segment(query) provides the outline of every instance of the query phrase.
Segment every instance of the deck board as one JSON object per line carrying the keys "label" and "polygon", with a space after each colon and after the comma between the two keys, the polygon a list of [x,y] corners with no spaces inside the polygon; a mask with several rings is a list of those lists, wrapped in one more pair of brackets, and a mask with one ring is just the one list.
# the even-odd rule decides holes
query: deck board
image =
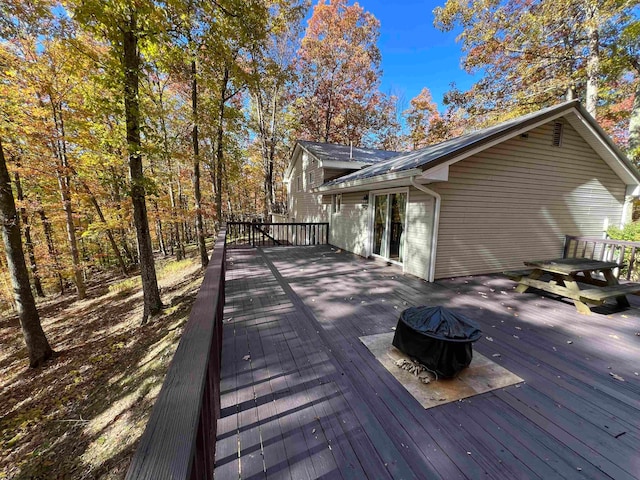
{"label": "deck board", "polygon": [[[341,478],[345,479],[420,478],[470,479],[536,478],[640,478],[640,377],[636,374],[640,368],[640,299],[630,298],[632,307],[620,313],[605,304],[603,314],[579,315],[572,304],[534,290],[524,294],[514,293],[513,282],[499,275],[440,280],[431,284],[401,273],[400,268],[363,259],[327,246],[231,250],[228,257],[221,383],[222,399],[216,451],[216,478]],[[405,307],[423,304],[447,305],[479,321],[484,337],[474,345],[478,351],[524,379],[524,383],[425,410],[375,358],[359,340],[359,336],[390,332]],[[620,375],[625,381],[616,380],[610,373]]]}

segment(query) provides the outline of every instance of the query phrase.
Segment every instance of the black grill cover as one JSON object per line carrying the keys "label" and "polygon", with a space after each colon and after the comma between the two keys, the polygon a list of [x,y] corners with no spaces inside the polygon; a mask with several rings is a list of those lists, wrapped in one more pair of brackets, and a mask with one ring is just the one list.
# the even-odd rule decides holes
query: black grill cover
{"label": "black grill cover", "polygon": [[471,343],[476,341],[481,337],[482,333],[476,323],[463,315],[455,313],[443,307],[418,306],[406,309],[400,315],[393,341],[393,345],[406,354],[416,359],[440,377],[451,378],[470,365],[472,358],[472,348]]}

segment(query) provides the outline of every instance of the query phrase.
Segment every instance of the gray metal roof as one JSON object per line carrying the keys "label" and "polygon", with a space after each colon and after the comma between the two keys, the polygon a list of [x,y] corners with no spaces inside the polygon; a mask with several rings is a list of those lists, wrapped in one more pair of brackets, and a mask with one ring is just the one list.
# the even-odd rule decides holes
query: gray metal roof
{"label": "gray metal roof", "polygon": [[333,161],[358,162],[374,164],[398,155],[401,152],[356,147],[334,144],[305,141],[297,141],[301,146],[321,161],[326,160]]}
{"label": "gray metal roof", "polygon": [[[384,174],[425,167],[430,168],[469,150],[478,147],[512,131],[520,129],[561,112],[576,108],[585,116],[597,126],[594,120],[584,111],[578,100],[574,100],[543,109],[494,126],[473,132],[408,153],[403,153],[384,161],[340,177],[324,184],[323,186],[331,186],[351,181],[369,178]],[[610,139],[604,134],[608,142],[613,145]]]}

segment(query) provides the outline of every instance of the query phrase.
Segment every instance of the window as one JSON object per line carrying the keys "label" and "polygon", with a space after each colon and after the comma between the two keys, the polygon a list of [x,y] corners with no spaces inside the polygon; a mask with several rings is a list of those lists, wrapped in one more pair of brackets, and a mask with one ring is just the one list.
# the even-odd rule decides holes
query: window
{"label": "window", "polygon": [[341,194],[338,194],[333,196],[332,208],[332,212],[335,213],[340,213],[341,209]]}
{"label": "window", "polygon": [[297,176],[296,181],[296,190],[297,192],[301,192],[302,191],[302,187],[301,176]]}
{"label": "window", "polygon": [[554,124],[553,135],[553,146],[554,146],[558,147],[562,145],[563,125],[563,124],[559,122],[555,122]]}
{"label": "window", "polygon": [[308,175],[308,186],[313,186],[313,172],[309,172]]}

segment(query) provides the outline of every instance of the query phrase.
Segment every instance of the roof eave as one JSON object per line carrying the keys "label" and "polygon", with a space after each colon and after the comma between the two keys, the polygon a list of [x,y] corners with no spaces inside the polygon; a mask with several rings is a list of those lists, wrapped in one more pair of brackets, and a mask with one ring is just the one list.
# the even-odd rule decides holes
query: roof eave
{"label": "roof eave", "polygon": [[620,164],[626,174],[626,178],[622,178],[624,175],[619,175],[627,185],[640,185],[640,173],[628,158],[613,141],[598,123],[586,110],[580,103],[575,107],[575,112],[580,120],[587,124],[591,129],[594,135],[606,148],[609,152]]}
{"label": "roof eave", "polygon": [[318,159],[311,151],[306,148],[298,141],[296,141],[294,148],[290,157],[289,165],[285,171],[283,179],[284,178],[287,182],[295,164],[296,155],[298,150],[301,150],[308,154],[312,156],[318,160]]}
{"label": "roof eave", "polygon": [[591,115],[589,115],[579,102],[575,101],[547,112],[543,115],[534,117],[526,122],[520,123],[482,139],[441,157],[425,165],[425,172],[444,165],[450,165],[505,141],[555,119],[565,116],[570,113],[574,113],[576,117],[589,126],[594,139],[600,142],[608,150],[612,160],[622,167],[621,171],[609,165],[627,185],[640,183],[640,175],[622,151],[616,146],[608,135]]}
{"label": "roof eave", "polygon": [[311,190],[312,193],[328,194],[337,193],[346,193],[355,191],[370,190],[378,188],[385,188],[391,186],[401,186],[400,184],[406,183],[408,186],[410,177],[418,176],[422,174],[422,170],[418,168],[414,168],[397,172],[391,172],[381,175],[344,182],[333,185],[322,185]]}

